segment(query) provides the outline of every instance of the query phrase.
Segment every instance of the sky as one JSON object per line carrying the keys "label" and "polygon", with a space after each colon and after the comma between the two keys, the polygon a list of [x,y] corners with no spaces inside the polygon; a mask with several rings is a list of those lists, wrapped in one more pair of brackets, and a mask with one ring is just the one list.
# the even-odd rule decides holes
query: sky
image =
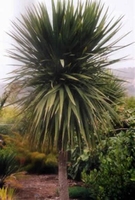
{"label": "sky", "polygon": [[[36,4],[39,2],[45,2],[49,11],[50,11],[50,2],[52,1],[44,0],[3,0],[5,1],[1,1],[0,12],[0,22],[1,26],[0,31],[0,82],[2,82],[4,78],[8,77],[8,73],[12,71],[14,68],[13,66],[9,66],[9,64],[14,63],[6,56],[6,49],[10,49],[12,41],[9,37],[6,32],[10,32],[11,28],[11,21],[15,21],[16,17],[20,17],[20,13],[24,14],[27,7],[30,7],[33,2]],[[135,0],[100,0],[102,1],[100,2],[105,4],[105,8],[109,8],[108,15],[114,17],[115,20],[121,16],[124,16],[122,20],[122,27],[118,34],[117,33],[117,38],[129,32],[131,32],[118,44],[123,45],[124,45],[135,42]],[[117,64],[113,65],[114,68],[131,67],[135,67],[135,44],[131,45],[125,49],[121,50],[117,55],[119,57],[128,56],[128,60],[122,62]],[[78,1],[79,0],[73,0],[76,7]],[[86,1],[84,0],[80,0],[84,2]]]}

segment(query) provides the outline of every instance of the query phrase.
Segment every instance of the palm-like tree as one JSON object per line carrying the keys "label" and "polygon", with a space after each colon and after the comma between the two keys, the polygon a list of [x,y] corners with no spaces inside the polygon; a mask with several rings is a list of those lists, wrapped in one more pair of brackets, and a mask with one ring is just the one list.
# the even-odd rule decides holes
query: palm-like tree
{"label": "palm-like tree", "polygon": [[[121,89],[121,82],[111,74],[107,72],[106,67],[120,60],[120,59],[109,60],[108,56],[121,48],[116,45],[119,40],[113,40],[113,36],[117,33],[120,27],[121,18],[114,22],[113,19],[107,20],[107,11],[104,12],[104,6],[98,3],[87,0],[85,4],[78,2],[77,8],[74,8],[73,1],[57,1],[57,4],[52,0],[52,16],[50,16],[45,5],[41,3],[37,6],[27,10],[27,15],[22,15],[22,20],[13,23],[13,32],[9,35],[17,42],[9,52],[10,57],[21,62],[20,66],[15,70],[12,82],[20,81],[22,85],[22,89],[27,89],[27,95],[20,99],[21,106],[24,106],[24,110],[32,110],[31,123],[31,133],[30,135],[32,144],[44,146],[46,141],[49,141],[50,145],[56,145],[59,156],[59,171],[60,199],[68,200],[66,160],[66,151],[68,145],[69,149],[76,142],[81,146],[82,138],[86,142],[90,149],[95,141],[95,137],[99,137],[97,130],[98,122],[103,124],[110,123],[117,117],[112,105],[123,93]],[[119,92],[115,91],[117,87]],[[112,82],[115,84],[108,84]]]}

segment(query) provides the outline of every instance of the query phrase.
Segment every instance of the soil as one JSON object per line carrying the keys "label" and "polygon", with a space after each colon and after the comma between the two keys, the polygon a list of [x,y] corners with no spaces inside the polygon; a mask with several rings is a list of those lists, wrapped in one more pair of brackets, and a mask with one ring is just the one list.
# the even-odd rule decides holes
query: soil
{"label": "soil", "polygon": [[[24,175],[23,177],[19,178],[19,182],[21,186],[17,194],[17,199],[20,200],[59,200],[58,189],[58,176],[56,175]],[[69,186],[80,185],[81,185],[81,183],[73,181],[74,180],[68,180],[69,182]]]}

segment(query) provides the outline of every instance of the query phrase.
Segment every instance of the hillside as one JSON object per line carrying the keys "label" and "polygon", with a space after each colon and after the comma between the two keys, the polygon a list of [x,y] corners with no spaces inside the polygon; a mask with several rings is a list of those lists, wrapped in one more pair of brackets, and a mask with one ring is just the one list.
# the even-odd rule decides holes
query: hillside
{"label": "hillside", "polygon": [[128,68],[114,69],[112,70],[115,75],[126,81],[125,83],[125,87],[127,90],[127,94],[130,96],[135,96],[135,68],[131,67],[132,68]]}

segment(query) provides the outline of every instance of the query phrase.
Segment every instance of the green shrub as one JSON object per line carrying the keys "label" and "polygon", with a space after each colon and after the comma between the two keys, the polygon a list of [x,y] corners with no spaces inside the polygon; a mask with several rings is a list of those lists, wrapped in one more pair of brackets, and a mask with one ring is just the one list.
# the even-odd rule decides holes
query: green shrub
{"label": "green shrub", "polygon": [[25,156],[29,155],[29,152],[31,152],[31,148],[29,144],[28,139],[23,137],[18,133],[13,133],[9,135],[5,135],[1,134],[1,136],[2,136],[4,140],[6,145],[5,147],[9,149],[10,149],[10,151],[14,152],[18,155],[16,156],[21,155],[25,155]]}
{"label": "green shrub", "polygon": [[124,132],[119,133],[116,137],[111,137],[113,138],[108,139],[108,147],[105,152],[101,152],[99,158],[100,164],[99,169],[95,169],[90,172],[90,175],[87,175],[84,171],[82,174],[82,179],[88,187],[92,188],[93,197],[95,195],[95,199],[104,200],[128,200],[126,199],[134,200],[135,198],[135,184],[134,180],[135,170],[135,134],[134,130],[128,130],[126,133]]}
{"label": "green shrub", "polygon": [[46,155],[44,153],[36,152],[30,152],[29,155],[29,162],[25,163],[24,169],[28,171],[30,173],[41,173],[45,166],[44,161],[45,163]]}
{"label": "green shrub", "polygon": [[[123,133],[123,134],[127,134],[126,132],[131,130],[135,130],[135,98],[131,97],[133,98],[128,98],[124,99],[123,103],[119,105],[117,105],[115,109],[119,115],[119,121],[117,121],[114,123],[114,127],[107,127],[109,128],[103,131],[105,132],[101,131],[103,128],[100,130],[99,129],[102,141],[103,139],[102,143],[98,144],[100,142],[96,141],[96,143],[98,147],[99,148],[95,149],[91,152],[87,149],[86,148],[84,144],[83,145],[82,152],[79,151],[81,150],[77,147],[76,147],[70,151],[70,157],[68,165],[68,176],[74,179],[80,180],[81,174],[84,169],[87,173],[95,168],[98,169],[99,165],[99,153],[101,152],[105,153],[109,147],[110,144],[110,147],[112,143],[111,140],[113,140],[108,138],[113,138],[114,141],[117,134],[121,134],[121,130]],[[121,149],[118,150],[121,152]],[[100,125],[99,128],[100,129]]]}
{"label": "green shrub", "polygon": [[135,112],[135,97],[132,96],[132,97],[125,98],[124,101],[125,105],[124,103],[126,109],[133,109]]}
{"label": "green shrub", "polygon": [[54,167],[58,165],[58,161],[57,160],[56,155],[55,155],[51,153],[47,155],[45,163],[46,166],[54,166]]}
{"label": "green shrub", "polygon": [[117,129],[113,131],[115,131],[115,133],[118,133],[122,131],[120,130],[126,131],[131,128],[135,128],[135,97],[129,97],[131,98],[126,98],[123,100],[123,104],[115,106],[117,107],[115,108],[119,116],[119,121],[116,121],[115,124],[114,129]]}
{"label": "green shrub", "polygon": [[33,173],[44,174],[42,173],[48,174],[53,173],[57,173],[57,168],[58,166],[57,159],[56,155],[55,155],[51,153],[50,153],[47,155],[43,153],[37,152],[31,152],[29,153],[30,159],[29,157],[29,162],[25,163],[24,167],[22,168],[25,170],[29,172],[29,173]]}
{"label": "green shrub", "polygon": [[32,158],[30,158],[33,164],[34,163],[38,163],[38,162],[42,163],[45,159],[46,157],[44,153],[36,152],[31,152],[30,157]]}
{"label": "green shrub", "polygon": [[57,173],[58,169],[58,164],[57,155],[52,153],[49,153],[46,157],[45,163],[45,167],[43,172],[46,173],[50,174],[51,173]]}
{"label": "green shrub", "polygon": [[84,169],[87,173],[88,172],[96,167],[97,169],[99,165],[98,152],[97,153],[96,149],[92,151],[91,151],[87,149],[82,150],[81,154],[80,151],[80,150],[78,146],[76,147],[72,150],[71,149],[71,154],[69,159],[68,168],[68,176],[73,179],[77,180],[81,180],[81,174]]}
{"label": "green shrub", "polygon": [[92,200],[92,198],[90,198],[90,192],[88,188],[79,186],[73,186],[75,187],[70,187],[69,190],[69,197],[72,199],[78,198],[79,199],[87,199],[85,200],[91,199]]}
{"label": "green shrub", "polygon": [[10,152],[14,152],[16,155],[16,161],[20,164],[21,170],[25,170],[29,172],[30,173],[39,173],[37,174],[46,173],[56,173],[57,171],[57,158],[56,153],[53,148],[52,153],[50,153],[51,151],[47,149],[46,148],[46,153],[42,153],[37,151],[32,151],[27,138],[24,137],[18,133],[14,133],[11,135],[1,135],[3,138],[6,144],[4,148],[4,149],[9,151]]}

